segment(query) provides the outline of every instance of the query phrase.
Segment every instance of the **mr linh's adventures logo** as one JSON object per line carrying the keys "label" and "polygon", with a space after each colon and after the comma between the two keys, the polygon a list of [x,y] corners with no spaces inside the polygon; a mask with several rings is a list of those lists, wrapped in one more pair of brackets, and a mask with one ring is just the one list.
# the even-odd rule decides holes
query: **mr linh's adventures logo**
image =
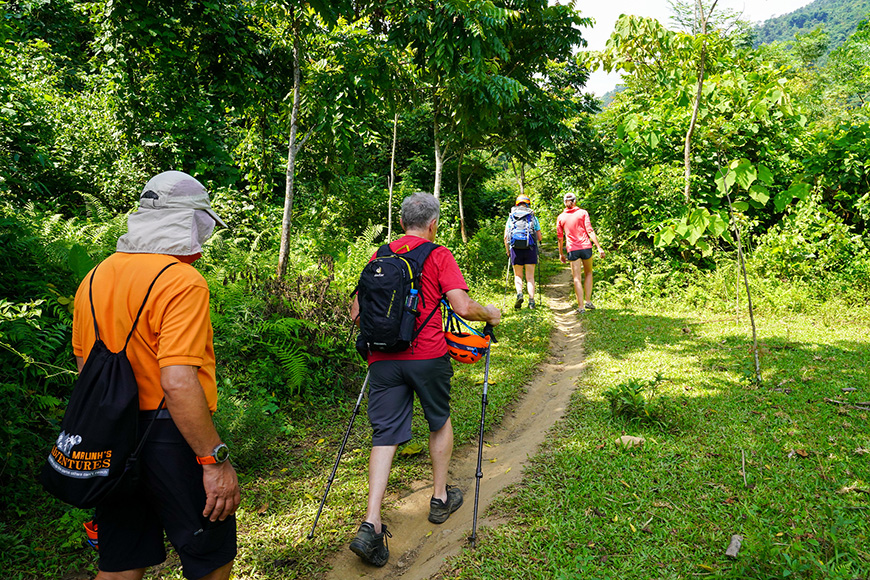
{"label": "mr linh's adventures logo", "polygon": [[83,442],[81,435],[68,434],[63,430],[58,437],[55,444],[50,453],[49,462],[54,469],[64,475],[76,478],[88,478],[98,476],[108,476],[112,461],[112,450],[108,449],[97,451],[76,451],[72,449]]}

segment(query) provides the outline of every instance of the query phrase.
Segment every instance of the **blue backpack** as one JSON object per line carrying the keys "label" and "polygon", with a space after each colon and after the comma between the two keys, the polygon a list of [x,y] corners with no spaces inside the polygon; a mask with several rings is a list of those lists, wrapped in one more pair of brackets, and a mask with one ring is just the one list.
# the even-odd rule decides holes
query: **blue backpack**
{"label": "blue backpack", "polygon": [[533,222],[534,218],[532,212],[520,217],[515,217],[513,210],[511,213],[511,223],[509,232],[510,246],[515,249],[528,249],[535,245],[535,235]]}

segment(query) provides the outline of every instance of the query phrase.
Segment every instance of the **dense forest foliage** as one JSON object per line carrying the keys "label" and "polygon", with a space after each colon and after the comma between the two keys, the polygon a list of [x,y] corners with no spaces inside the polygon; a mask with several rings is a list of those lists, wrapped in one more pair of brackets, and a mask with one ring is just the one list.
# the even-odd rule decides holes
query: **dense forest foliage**
{"label": "dense forest foliage", "polygon": [[[870,26],[865,19],[850,31],[839,16],[868,3],[818,0],[806,8],[826,16],[828,38],[806,35],[755,47],[745,27],[710,14],[703,26],[673,31],[650,19],[622,16],[604,52],[586,53],[582,30],[591,24],[576,7],[538,0],[467,0],[285,3],[254,0],[146,3],[33,0],[0,3],[0,395],[2,441],[0,547],[31,555],[14,527],[48,502],[34,480],[75,378],[70,344],[71,298],[89,268],[112,252],[148,176],[167,169],[186,170],[208,186],[217,212],[231,227],[215,234],[198,266],[210,284],[222,406],[215,419],[234,447],[241,471],[261,469],[269,446],[294,438],[319,409],[351,396],[360,369],[348,339],[347,301],[361,267],[376,244],[397,233],[399,205],[404,194],[423,189],[441,197],[440,242],[451,248],[472,285],[504,282],[503,219],[519,191],[530,194],[549,240],[564,191],[574,191],[591,214],[611,254],[597,266],[597,279],[627,293],[688,295],[695,303],[715,306],[728,299],[703,286],[704,277],[735,261],[739,242],[763,307],[777,305],[800,310],[829,299],[864,304],[870,294],[870,160]],[[590,68],[624,71],[625,87],[605,110],[583,88]]]}
{"label": "dense forest foliage", "polygon": [[769,19],[755,27],[755,39],[757,44],[768,44],[780,41],[792,41],[797,34],[810,32],[821,26],[830,37],[830,49],[835,48],[844,42],[855,30],[859,22],[870,14],[870,0],[815,0],[814,1],[790,13]]}

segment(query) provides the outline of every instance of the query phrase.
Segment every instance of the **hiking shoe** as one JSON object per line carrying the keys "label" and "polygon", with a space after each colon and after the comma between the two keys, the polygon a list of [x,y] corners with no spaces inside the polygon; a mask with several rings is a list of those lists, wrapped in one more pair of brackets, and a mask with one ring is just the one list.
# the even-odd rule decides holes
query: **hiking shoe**
{"label": "hiking shoe", "polygon": [[574,311],[573,310],[573,314],[580,315],[585,313],[585,309],[583,308],[579,308]]}
{"label": "hiking shoe", "polygon": [[514,307],[516,309],[521,309],[523,301],[523,295],[518,293],[517,298]]}
{"label": "hiking shoe", "polygon": [[588,302],[588,300],[585,304],[585,309],[588,310],[592,310],[596,309],[595,305],[591,302]]}
{"label": "hiking shoe", "polygon": [[350,550],[359,556],[365,562],[378,567],[383,567],[387,562],[389,558],[389,551],[386,538],[392,536],[388,530],[386,525],[382,524],[382,532],[379,534],[375,533],[373,524],[367,522],[362,522],[355,538],[350,544]]}
{"label": "hiking shoe", "polygon": [[451,514],[457,510],[463,503],[463,494],[459,488],[447,485],[447,499],[446,503],[443,501],[434,497],[430,499],[430,510],[428,520],[433,523],[440,524],[447,520]]}
{"label": "hiking shoe", "polygon": [[535,309],[535,300],[532,298],[530,298],[528,304],[528,308],[533,309]]}

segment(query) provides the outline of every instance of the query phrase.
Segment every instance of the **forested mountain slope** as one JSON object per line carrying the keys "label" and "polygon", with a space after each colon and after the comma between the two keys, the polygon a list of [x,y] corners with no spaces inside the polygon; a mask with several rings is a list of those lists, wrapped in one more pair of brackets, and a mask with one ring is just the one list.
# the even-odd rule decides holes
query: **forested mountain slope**
{"label": "forested mountain slope", "polygon": [[822,24],[829,35],[830,44],[827,49],[832,50],[844,42],[847,37],[854,31],[860,21],[870,16],[870,0],[817,0],[791,13],[769,19],[756,28],[756,45],[767,44],[772,42],[793,40],[797,32],[808,32]]}

